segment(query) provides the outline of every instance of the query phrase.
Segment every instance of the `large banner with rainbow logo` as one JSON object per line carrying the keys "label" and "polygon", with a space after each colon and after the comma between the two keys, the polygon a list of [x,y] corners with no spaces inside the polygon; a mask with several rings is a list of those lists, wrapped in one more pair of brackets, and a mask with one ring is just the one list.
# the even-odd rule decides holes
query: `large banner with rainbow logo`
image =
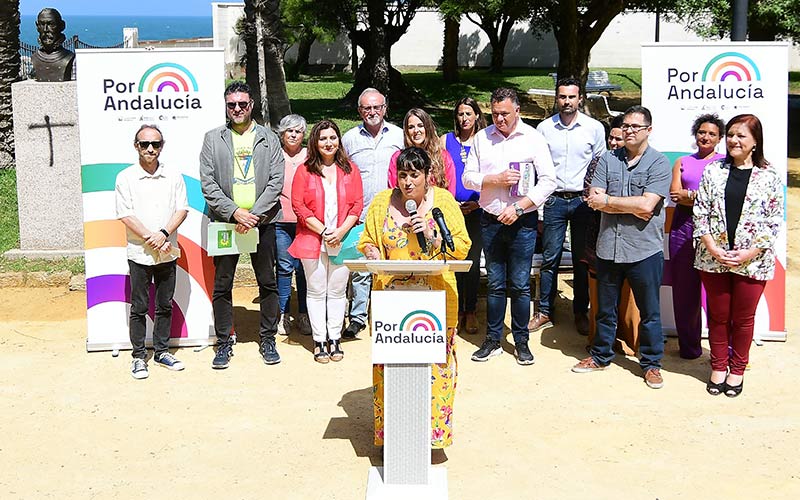
{"label": "large banner with rainbow logo", "polygon": [[[672,164],[679,157],[696,152],[695,139],[691,134],[691,126],[696,117],[705,113],[717,113],[724,122],[738,114],[751,113],[759,117],[763,125],[765,158],[779,171],[785,182],[787,171],[787,127],[788,43],[729,42],[725,43],[642,44],[642,104],[652,111],[653,127],[649,144],[667,155]],[[784,223],[776,247],[777,258],[775,276],[767,285],[756,314],[755,338],[766,340],[785,340],[786,227]],[[674,334],[675,328],[670,277],[668,234],[665,240],[665,282],[661,289],[662,319],[665,331]],[[665,231],[669,231],[673,208],[669,208]],[[721,153],[725,153],[724,137],[717,149]]]}
{"label": "large banner with rainbow logo", "polygon": [[[78,50],[76,56],[80,74],[77,83],[81,152],[87,310],[87,351],[130,349],[128,329],[129,284],[125,228],[116,218],[114,186],[117,173],[139,160],[133,145],[134,134],[142,124],[156,124],[163,132],[165,143],[160,159],[166,166],[182,173],[190,206],[189,216],[179,229],[178,241],[181,252],[177,272],[171,338],[171,345],[203,345],[214,341],[211,300],[214,272],[213,263],[204,249],[208,221],[205,202],[200,188],[198,159],[205,131],[223,123],[224,62],[222,49],[195,48],[191,49],[130,49]],[[148,345],[151,339],[153,299],[148,322]]]}

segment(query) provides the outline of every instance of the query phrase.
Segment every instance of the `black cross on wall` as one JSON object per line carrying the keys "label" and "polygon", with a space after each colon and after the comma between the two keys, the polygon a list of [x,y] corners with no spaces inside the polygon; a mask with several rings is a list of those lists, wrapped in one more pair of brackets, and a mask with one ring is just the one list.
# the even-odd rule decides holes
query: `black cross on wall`
{"label": "black cross on wall", "polygon": [[76,125],[73,123],[51,123],[50,115],[44,115],[44,124],[32,124],[27,127],[30,129],[45,128],[47,129],[50,155],[49,166],[53,167],[54,163],[54,151],[53,142],[52,127],[71,127]]}

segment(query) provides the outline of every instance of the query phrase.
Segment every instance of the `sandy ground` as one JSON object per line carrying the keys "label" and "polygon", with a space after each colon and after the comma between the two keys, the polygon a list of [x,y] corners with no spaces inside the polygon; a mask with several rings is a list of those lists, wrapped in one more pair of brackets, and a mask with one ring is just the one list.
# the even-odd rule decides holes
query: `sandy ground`
{"label": "sandy ground", "polygon": [[[380,452],[371,445],[371,376],[368,339],[347,342],[345,361],[321,366],[312,361],[309,337],[291,336],[301,344],[280,343],[281,365],[266,367],[260,360],[253,337],[257,318],[254,288],[240,288],[235,293],[238,330],[242,334],[229,370],[211,370],[212,350],[181,349],[177,354],[188,367],[178,374],[153,366],[148,381],[134,381],[129,374],[130,354],[85,353],[85,294],[61,289],[0,289],[0,498],[183,498],[363,499],[369,466],[381,464]],[[800,499],[800,470],[795,455],[800,448],[799,345],[795,337],[800,323],[793,306],[800,301],[798,272],[791,257],[786,299],[789,342],[753,346],[744,394],[738,400],[706,395],[708,356],[689,362],[678,358],[676,339],[669,339],[664,364],[665,388],[654,392],[644,385],[635,359],[618,357],[609,371],[574,375],[568,369],[585,354],[584,341],[566,322],[530,338],[537,364],[526,368],[516,365],[509,343],[506,354],[483,365],[468,358],[483,335],[458,337],[459,377],[455,411],[456,438],[440,467],[447,467],[450,499],[562,498],[669,499],[714,497]],[[793,159],[790,173],[789,256],[798,255],[800,221],[800,161]]]}

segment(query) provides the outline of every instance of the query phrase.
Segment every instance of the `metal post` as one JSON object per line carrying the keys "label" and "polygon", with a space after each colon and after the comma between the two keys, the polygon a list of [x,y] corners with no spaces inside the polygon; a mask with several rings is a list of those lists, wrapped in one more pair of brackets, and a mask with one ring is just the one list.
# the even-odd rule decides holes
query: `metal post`
{"label": "metal post", "polygon": [[748,0],[733,0],[733,7],[732,23],[731,36],[731,41],[746,41],[747,35],[747,24],[748,4]]}

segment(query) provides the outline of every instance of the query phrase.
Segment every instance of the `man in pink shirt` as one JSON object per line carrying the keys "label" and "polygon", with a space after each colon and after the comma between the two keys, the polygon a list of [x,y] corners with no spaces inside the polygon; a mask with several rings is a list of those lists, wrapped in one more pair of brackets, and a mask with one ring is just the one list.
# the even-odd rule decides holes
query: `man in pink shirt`
{"label": "man in pink shirt", "polygon": [[491,95],[491,109],[493,124],[477,133],[462,178],[465,187],[480,192],[479,203],[484,211],[481,222],[482,237],[488,281],[487,314],[487,337],[481,347],[472,356],[473,361],[485,361],[502,353],[501,343],[503,330],[507,295],[511,297],[511,327],[516,350],[517,362],[522,365],[530,365],[535,361],[528,346],[529,333],[527,325],[530,314],[530,274],[538,221],[537,210],[554,190],[556,186],[554,167],[547,143],[541,134],[521,120],[518,97],[513,89],[498,88]]}

